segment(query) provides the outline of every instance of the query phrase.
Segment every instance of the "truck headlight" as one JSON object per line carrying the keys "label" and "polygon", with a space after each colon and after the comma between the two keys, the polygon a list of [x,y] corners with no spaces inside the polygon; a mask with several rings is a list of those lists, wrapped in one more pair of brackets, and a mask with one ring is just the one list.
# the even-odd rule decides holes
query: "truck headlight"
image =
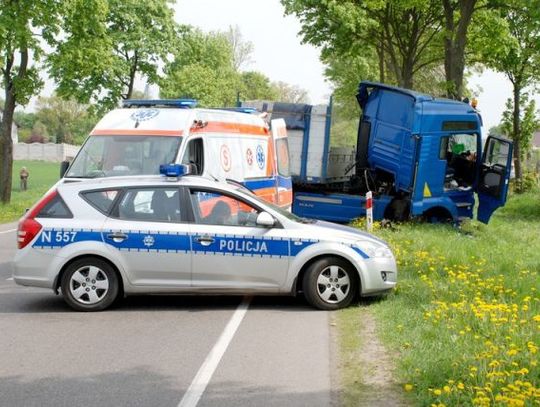
{"label": "truck headlight", "polygon": [[356,243],[357,247],[366,253],[369,257],[376,258],[393,258],[393,254],[391,250],[386,246],[374,242],[368,241],[360,241]]}

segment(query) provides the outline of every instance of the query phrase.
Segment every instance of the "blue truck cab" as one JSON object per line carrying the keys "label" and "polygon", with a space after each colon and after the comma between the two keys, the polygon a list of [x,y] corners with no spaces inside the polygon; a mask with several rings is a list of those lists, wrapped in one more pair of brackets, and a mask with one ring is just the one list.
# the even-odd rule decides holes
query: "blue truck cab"
{"label": "blue truck cab", "polygon": [[[506,203],[511,166],[513,144],[508,140],[489,136],[483,143],[481,132],[482,121],[479,113],[467,103],[434,97],[408,90],[377,83],[362,81],[359,86],[357,98],[362,110],[360,121],[354,162],[350,166],[346,182],[333,182],[329,179],[320,178],[313,182],[301,177],[294,189],[293,212],[301,216],[340,222],[346,222],[365,215],[365,192],[373,191],[374,219],[406,220],[410,217],[422,217],[432,220],[449,220],[458,221],[464,218],[472,218],[474,206],[478,203],[477,220],[487,223],[495,210]],[[332,158],[332,150],[330,147],[322,162],[328,167],[338,160]],[[336,172],[331,168],[324,168],[324,174]],[[331,134],[327,131],[320,136],[329,138]]]}

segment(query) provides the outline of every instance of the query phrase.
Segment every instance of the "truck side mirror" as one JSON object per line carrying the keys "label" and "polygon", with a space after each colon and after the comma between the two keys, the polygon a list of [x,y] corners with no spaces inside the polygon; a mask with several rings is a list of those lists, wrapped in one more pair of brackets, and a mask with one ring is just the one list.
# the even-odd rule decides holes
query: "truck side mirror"
{"label": "truck side mirror", "polygon": [[63,178],[66,172],[69,167],[70,163],[69,161],[62,161],[60,165],[60,178]]}

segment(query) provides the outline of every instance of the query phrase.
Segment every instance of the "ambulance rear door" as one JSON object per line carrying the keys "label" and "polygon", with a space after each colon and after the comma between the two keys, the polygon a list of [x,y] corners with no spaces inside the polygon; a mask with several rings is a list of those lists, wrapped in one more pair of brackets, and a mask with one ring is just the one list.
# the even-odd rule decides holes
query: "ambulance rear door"
{"label": "ambulance rear door", "polygon": [[288,140],[285,119],[276,119],[271,121],[271,126],[273,143],[274,163],[274,170],[276,182],[276,197],[275,201],[277,205],[284,208],[291,209],[292,201],[292,180],[290,170],[290,166]]}

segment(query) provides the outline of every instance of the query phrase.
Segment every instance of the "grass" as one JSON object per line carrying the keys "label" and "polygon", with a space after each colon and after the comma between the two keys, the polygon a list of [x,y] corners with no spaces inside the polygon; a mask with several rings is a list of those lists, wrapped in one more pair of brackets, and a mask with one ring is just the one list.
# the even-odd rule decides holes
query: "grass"
{"label": "grass", "polygon": [[[6,205],[0,204],[0,223],[4,223],[14,221],[18,219],[24,214],[25,210],[33,205],[59,178],[60,164],[41,161],[31,161],[19,160],[13,162],[13,177],[11,202]],[[28,189],[25,191],[20,191],[19,184],[19,170],[24,166],[29,170]]]}
{"label": "grass", "polygon": [[[540,192],[536,191],[521,195],[513,195],[505,207],[496,212],[488,226],[473,221],[463,224],[460,229],[451,226],[411,223],[399,225],[393,230],[379,229],[375,233],[389,242],[397,256],[399,268],[399,284],[397,290],[385,300],[370,304],[370,310],[376,318],[379,335],[387,347],[398,353],[397,374],[405,393],[414,405],[456,406],[469,405],[490,406],[494,405],[531,406],[540,404],[540,369],[538,365],[540,341]],[[346,309],[338,320],[342,332],[350,329],[344,319],[357,317]],[[362,313],[361,307],[354,309]],[[342,352],[352,352],[345,348]]]}

